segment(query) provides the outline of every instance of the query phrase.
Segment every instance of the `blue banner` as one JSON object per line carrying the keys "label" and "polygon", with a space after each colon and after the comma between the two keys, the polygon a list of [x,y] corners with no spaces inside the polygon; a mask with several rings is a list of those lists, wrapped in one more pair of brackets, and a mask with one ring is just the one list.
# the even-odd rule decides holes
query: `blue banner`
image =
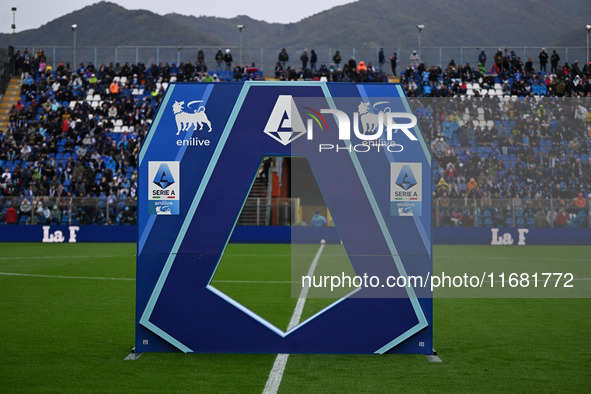
{"label": "blue banner", "polygon": [[[517,246],[528,245],[591,245],[591,228],[531,228],[527,229],[509,228],[433,228],[433,243],[437,245],[495,245],[502,246],[513,245]],[[8,225],[0,225],[0,241],[5,242],[128,242],[137,242],[137,226],[97,226],[89,225],[72,226]],[[270,226],[236,226],[230,238],[230,243],[289,243],[296,242],[307,243],[314,242],[319,239],[325,239],[327,244],[341,242],[336,227],[292,227]]]}

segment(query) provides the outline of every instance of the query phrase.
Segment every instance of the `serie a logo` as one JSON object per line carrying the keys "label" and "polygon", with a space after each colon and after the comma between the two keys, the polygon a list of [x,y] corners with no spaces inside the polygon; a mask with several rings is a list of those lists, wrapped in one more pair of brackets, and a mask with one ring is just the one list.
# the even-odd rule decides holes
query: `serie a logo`
{"label": "serie a logo", "polygon": [[178,215],[180,206],[180,163],[177,161],[170,161],[166,162],[149,162],[148,168],[150,180],[148,193],[148,198],[149,214],[164,215]]}

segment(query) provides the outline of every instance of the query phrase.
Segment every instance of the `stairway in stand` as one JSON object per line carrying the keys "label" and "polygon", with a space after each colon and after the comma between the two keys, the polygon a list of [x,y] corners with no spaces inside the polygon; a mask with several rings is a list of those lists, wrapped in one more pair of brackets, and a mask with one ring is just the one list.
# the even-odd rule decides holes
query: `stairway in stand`
{"label": "stairway in stand", "polygon": [[244,205],[238,221],[238,225],[265,225],[266,220],[267,192],[268,188],[258,177],[254,182],[247,199]]}
{"label": "stairway in stand", "polygon": [[8,129],[9,123],[9,112],[13,105],[15,105],[20,98],[20,79],[17,77],[12,77],[5,93],[0,104],[0,130],[5,131]]}

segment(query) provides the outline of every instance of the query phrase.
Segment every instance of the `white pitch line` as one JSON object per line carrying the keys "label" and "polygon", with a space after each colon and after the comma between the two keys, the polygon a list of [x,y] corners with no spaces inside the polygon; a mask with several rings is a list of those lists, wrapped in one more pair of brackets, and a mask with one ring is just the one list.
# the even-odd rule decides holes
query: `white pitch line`
{"label": "white pitch line", "polygon": [[16,273],[0,272],[0,276],[9,276],[28,277],[47,278],[70,279],[98,280],[117,281],[135,281],[135,278],[119,278],[97,277],[90,277],[72,276],[52,275],[32,274]]}
{"label": "white pitch line", "polygon": [[[280,353],[276,358],[272,369],[270,373],[262,394],[276,394],[281,383],[283,375],[289,355]],[[288,326],[287,331],[298,325],[302,315],[306,300],[309,290],[309,286],[304,286],[301,291],[295,308]],[[308,272],[308,277],[313,277],[317,264],[325,245],[323,242],[319,248],[312,262]]]}
{"label": "white pitch line", "polygon": [[[287,329],[288,331],[299,324],[301,317],[309,291],[309,286],[303,286],[297,301],[296,307],[293,314]],[[325,244],[321,244],[311,264],[308,272],[306,277],[313,277],[319,259],[321,255],[324,248]]]}
{"label": "white pitch line", "polygon": [[285,354],[279,353],[276,358],[272,369],[270,373],[264,389],[262,394],[273,394],[277,393],[277,392],[282,380],[283,373],[285,369],[289,354]]}

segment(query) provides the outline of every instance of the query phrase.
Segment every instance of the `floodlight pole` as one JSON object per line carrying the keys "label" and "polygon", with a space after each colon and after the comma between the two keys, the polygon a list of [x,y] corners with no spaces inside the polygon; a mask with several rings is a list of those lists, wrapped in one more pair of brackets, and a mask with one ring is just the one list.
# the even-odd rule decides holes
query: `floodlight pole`
{"label": "floodlight pole", "polygon": [[13,22],[11,26],[12,30],[12,45],[14,48],[15,44],[15,29],[16,31],[15,17],[17,9],[17,7],[11,7],[11,10],[13,14]]}
{"label": "floodlight pole", "polygon": [[245,27],[245,25],[237,25],[238,31],[239,29],[240,45],[240,60],[239,62],[241,68],[242,66],[242,53],[243,49],[242,44],[242,31]]}
{"label": "floodlight pole", "polygon": [[419,64],[422,60],[421,47],[421,33],[425,26],[426,25],[416,25],[416,26],[418,30],[418,46]]}
{"label": "floodlight pole", "polygon": [[77,63],[77,59],[76,52],[77,48],[76,39],[76,32],[77,24],[70,25],[73,32],[73,68],[76,69]]}

